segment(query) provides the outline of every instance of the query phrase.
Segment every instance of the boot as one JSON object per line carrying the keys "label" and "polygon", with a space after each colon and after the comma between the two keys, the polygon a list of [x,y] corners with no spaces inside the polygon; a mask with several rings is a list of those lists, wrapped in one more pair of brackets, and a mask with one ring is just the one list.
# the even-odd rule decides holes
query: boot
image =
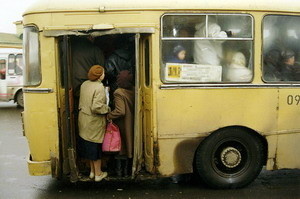
{"label": "boot", "polygon": [[127,157],[124,161],[123,159],[124,166],[123,164],[123,171],[124,177],[128,177],[129,175],[128,168],[129,164],[128,166],[129,162]]}
{"label": "boot", "polygon": [[124,161],[124,165],[123,169],[124,173],[124,177],[129,177],[131,175],[132,169],[132,158],[126,158]]}
{"label": "boot", "polygon": [[120,177],[118,178],[122,177],[122,170],[121,159],[115,159],[116,161],[116,173],[117,177]]}

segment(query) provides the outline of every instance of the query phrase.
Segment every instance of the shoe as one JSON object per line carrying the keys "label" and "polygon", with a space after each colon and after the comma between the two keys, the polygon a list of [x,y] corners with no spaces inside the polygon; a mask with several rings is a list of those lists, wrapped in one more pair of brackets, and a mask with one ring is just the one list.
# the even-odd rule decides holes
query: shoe
{"label": "shoe", "polygon": [[95,176],[94,172],[90,172],[89,178],[92,179],[95,177]]}
{"label": "shoe", "polygon": [[100,176],[95,176],[95,182],[99,182],[103,179],[107,177],[108,173],[106,172],[102,172]]}

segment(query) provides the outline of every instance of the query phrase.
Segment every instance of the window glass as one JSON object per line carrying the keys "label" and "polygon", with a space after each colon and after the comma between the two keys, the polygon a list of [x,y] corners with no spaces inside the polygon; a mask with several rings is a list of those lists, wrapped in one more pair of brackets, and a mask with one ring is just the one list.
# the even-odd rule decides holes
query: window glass
{"label": "window glass", "polygon": [[[163,17],[163,37],[195,37],[195,27],[199,24],[205,23],[206,19],[206,15],[167,15]],[[205,34],[205,30],[203,30],[204,32],[204,36]]]}
{"label": "window glass", "polygon": [[263,79],[270,82],[289,81],[300,81],[300,17],[296,16],[289,16],[269,15],[264,18],[263,29]]}
{"label": "window glass", "polygon": [[23,73],[23,58],[22,54],[18,54],[17,56],[16,54],[16,64],[15,71],[16,75],[22,75]]}
{"label": "window glass", "polygon": [[14,75],[15,73],[15,67],[16,65],[15,60],[15,56],[14,54],[10,54],[8,57],[8,74],[10,75]]}
{"label": "window glass", "polygon": [[[178,82],[187,82],[185,83],[202,82],[251,82],[253,77],[252,60],[252,48],[253,43],[252,34],[252,17],[248,15],[167,15],[162,18],[163,27],[162,38],[162,71],[163,81],[167,83]],[[174,28],[177,32],[186,32],[185,37],[180,34],[174,34]]]}
{"label": "window glass", "polygon": [[23,41],[24,59],[24,82],[25,86],[35,86],[40,84],[41,82],[41,73],[39,45],[39,38],[38,33],[39,33],[37,28],[32,26],[27,26],[29,27],[24,27],[24,37]]}
{"label": "window glass", "polygon": [[145,42],[144,56],[144,60],[145,74],[145,82],[146,86],[150,87],[150,78],[151,80],[150,76],[151,72],[150,74],[150,59],[149,61],[150,55],[150,42],[148,38]]}
{"label": "window glass", "polygon": [[4,59],[0,59],[0,79],[5,79],[6,73],[6,60]]}
{"label": "window glass", "polygon": [[209,15],[208,18],[208,36],[214,38],[225,38],[229,37],[234,38],[252,38],[252,19],[250,16],[246,16],[242,15],[241,16],[231,15]]}

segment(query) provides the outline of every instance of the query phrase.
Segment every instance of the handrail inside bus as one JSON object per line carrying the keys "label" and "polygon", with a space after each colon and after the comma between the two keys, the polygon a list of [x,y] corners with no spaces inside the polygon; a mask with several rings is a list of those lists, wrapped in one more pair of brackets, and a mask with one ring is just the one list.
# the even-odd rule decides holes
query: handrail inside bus
{"label": "handrail inside bus", "polygon": [[90,35],[94,37],[108,35],[114,34],[139,33],[148,33],[152,34],[155,32],[155,28],[153,27],[137,27],[139,28],[133,27],[135,28],[116,28],[108,30],[98,30],[94,29],[84,30],[49,30],[49,29],[42,31],[44,32],[44,36],[49,37],[56,37],[66,35],[78,35],[76,36],[85,35]]}

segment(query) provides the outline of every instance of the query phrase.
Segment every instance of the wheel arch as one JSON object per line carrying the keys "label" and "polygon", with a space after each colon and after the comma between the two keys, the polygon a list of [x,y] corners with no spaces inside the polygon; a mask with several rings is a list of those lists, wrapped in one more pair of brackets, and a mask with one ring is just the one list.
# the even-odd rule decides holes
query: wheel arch
{"label": "wheel arch", "polygon": [[[234,126],[229,126],[223,127],[211,132],[208,136],[207,136],[199,143],[198,147],[200,147],[204,140],[211,136],[212,135],[222,130],[227,129],[239,129],[249,133],[255,136],[262,142],[264,149],[264,165],[266,165],[268,158],[268,144],[267,139],[263,136],[257,131],[248,127],[244,126],[236,125],[232,125]],[[195,166],[195,161],[196,153],[197,149],[194,154],[193,162],[193,166]]]}
{"label": "wheel arch", "polygon": [[21,87],[17,89],[16,90],[14,93],[14,102],[18,101],[17,100],[17,97],[18,93],[22,91],[22,87]]}

